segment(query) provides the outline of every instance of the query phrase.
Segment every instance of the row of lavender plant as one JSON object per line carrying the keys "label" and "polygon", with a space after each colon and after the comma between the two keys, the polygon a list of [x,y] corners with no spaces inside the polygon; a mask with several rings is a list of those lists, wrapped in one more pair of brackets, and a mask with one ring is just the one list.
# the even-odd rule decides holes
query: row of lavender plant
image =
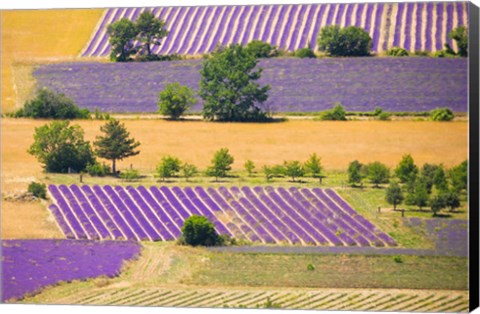
{"label": "row of lavender plant", "polygon": [[1,302],[13,299],[20,299],[26,294],[36,293],[43,287],[63,281],[67,281],[97,277],[102,275],[110,277],[116,276],[120,271],[124,261],[136,257],[140,252],[140,245],[135,242],[106,241],[102,242],[78,240],[74,241],[66,240],[4,240],[0,242],[2,247],[1,272]]}
{"label": "row of lavender plant", "polygon": [[[327,58],[321,59],[274,58],[261,60],[259,64],[264,69],[260,83],[272,86],[264,109],[276,112],[311,112],[329,109],[338,101],[349,111],[370,111],[379,106],[386,111],[426,111],[441,107],[448,107],[457,112],[467,112],[468,60],[464,58],[348,58],[341,59]],[[105,112],[156,112],[159,92],[169,83],[176,81],[197,91],[199,88],[201,60],[146,63],[69,63],[44,65],[36,69],[34,73],[39,87],[46,87],[69,96],[80,106],[93,110],[97,108]],[[201,99],[191,110],[198,112],[203,108]]]}
{"label": "row of lavender plant", "polygon": [[78,239],[122,239],[146,241],[171,240],[176,239],[180,236],[183,223],[190,215],[203,215],[210,219],[219,233],[254,242],[313,245],[360,246],[395,246],[396,242],[356,212],[332,190],[308,189],[261,188],[235,187],[228,189],[224,187],[205,189],[201,187],[192,188],[142,187],[81,186],[50,185],[48,190],[55,202],[50,208],[65,236]]}
{"label": "row of lavender plant", "polygon": [[[452,44],[447,32],[460,25],[467,25],[467,2],[449,2],[445,3],[353,4],[326,4],[282,5],[181,7],[171,7],[149,8],[156,16],[166,21],[170,34],[163,41],[162,45],[154,47],[153,52],[161,54],[177,53],[190,55],[211,52],[218,43],[225,45],[232,43],[246,44],[252,40],[258,39],[291,51],[310,46],[316,49],[316,40],[320,27],[327,25],[354,26],[362,27],[369,32],[373,40],[373,51],[381,52],[389,48],[389,38],[382,38],[386,33],[382,22],[389,14],[394,31],[391,35],[394,46],[402,46],[408,50],[427,50],[434,51],[442,49],[445,42]],[[147,8],[113,8],[106,11],[92,37],[84,49],[82,56],[107,56],[110,50],[106,29],[108,25],[123,18],[134,20]],[[415,45],[411,45],[413,21],[415,25]],[[392,6],[398,6],[398,13],[395,18],[391,16]],[[446,18],[446,28],[441,27]],[[431,30],[435,24],[436,31]],[[436,19],[432,18],[435,12]]]}

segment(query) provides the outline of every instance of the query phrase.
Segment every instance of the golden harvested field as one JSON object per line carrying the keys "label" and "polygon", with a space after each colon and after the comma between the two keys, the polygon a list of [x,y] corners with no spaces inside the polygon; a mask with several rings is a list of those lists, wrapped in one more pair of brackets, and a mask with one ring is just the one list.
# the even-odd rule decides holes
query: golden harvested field
{"label": "golden harvested field", "polygon": [[90,37],[103,11],[99,9],[57,10],[0,10],[1,22],[1,50],[2,54],[1,71],[1,79],[2,83],[1,92],[1,108],[3,112],[11,111],[16,105],[15,89],[13,76],[16,70],[16,65],[24,63],[41,62],[52,62],[76,57]]}
{"label": "golden harvested field", "polygon": [[[222,147],[227,147],[235,158],[234,169],[242,169],[245,161],[249,158],[258,166],[281,163],[285,160],[306,160],[310,154],[315,153],[322,157],[322,162],[327,170],[345,170],[350,162],[356,159],[365,163],[378,160],[392,167],[396,165],[404,154],[410,153],[417,164],[429,163],[442,163],[447,166],[452,166],[461,162],[467,158],[467,145],[468,123],[464,122],[447,123],[418,121],[393,121],[387,122],[373,121],[321,122],[306,120],[294,120],[286,122],[266,124],[216,123],[197,121],[176,122],[160,120],[124,120],[125,125],[133,137],[141,142],[139,155],[126,159],[118,164],[118,169],[126,168],[133,164],[134,168],[144,172],[152,172],[162,156],[169,154],[196,165],[202,170],[209,164],[215,151]],[[34,128],[43,125],[49,121],[5,118],[2,122],[2,178],[6,190],[20,186],[25,179],[42,176],[40,164],[26,151],[33,141]],[[100,121],[76,121],[85,131],[86,139],[92,141],[100,134],[99,128],[106,122]]]}

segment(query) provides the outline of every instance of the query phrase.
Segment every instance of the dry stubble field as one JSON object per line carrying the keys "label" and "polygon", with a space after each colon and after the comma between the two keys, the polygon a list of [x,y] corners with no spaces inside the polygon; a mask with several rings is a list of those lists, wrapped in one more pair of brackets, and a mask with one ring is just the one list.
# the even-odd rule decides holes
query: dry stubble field
{"label": "dry stubble field", "polygon": [[[258,166],[281,163],[285,160],[306,160],[310,154],[315,153],[322,157],[322,162],[327,170],[345,170],[351,161],[357,159],[362,162],[381,161],[392,167],[396,165],[404,154],[410,153],[418,164],[429,163],[442,163],[448,167],[458,164],[467,158],[467,144],[468,122],[453,122],[449,123],[418,121],[392,121],[388,122],[372,121],[322,122],[306,120],[295,120],[279,123],[264,124],[216,123],[197,121],[176,122],[160,120],[123,120],[132,136],[141,142],[140,155],[124,160],[117,165],[120,170],[131,166],[145,173],[151,173],[163,155],[172,154],[203,169],[209,164],[214,152],[222,147],[228,147],[235,158],[234,169],[242,169],[245,160],[250,159]],[[48,175],[42,173],[41,165],[26,151],[33,141],[34,128],[43,125],[49,121],[6,118],[2,120],[1,138],[2,142],[2,192],[8,192],[25,189],[30,181],[37,180],[45,180]],[[9,238],[54,237],[60,236],[53,224],[45,222],[48,216],[42,204],[21,207],[16,203],[2,201],[2,237]],[[104,121],[74,121],[84,129],[86,140],[93,141],[100,133],[99,129]],[[24,219],[28,215],[33,219]]]}
{"label": "dry stubble field", "polygon": [[99,9],[57,10],[0,10],[1,24],[1,49],[2,55],[1,68],[1,108],[3,112],[11,111],[16,105],[16,88],[22,88],[14,86],[14,76],[17,69],[21,69],[20,64],[40,62],[52,62],[75,58],[88,40],[103,11]]}

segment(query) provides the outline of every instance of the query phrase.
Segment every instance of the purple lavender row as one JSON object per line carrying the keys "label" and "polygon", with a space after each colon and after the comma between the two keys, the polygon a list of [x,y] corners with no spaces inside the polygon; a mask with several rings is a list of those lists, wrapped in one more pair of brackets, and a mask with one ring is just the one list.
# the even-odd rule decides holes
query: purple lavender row
{"label": "purple lavender row", "polygon": [[79,199],[81,195],[77,196],[71,189],[64,186],[60,186],[60,188],[66,196],[72,207],[74,208],[78,215],[84,213],[89,222],[92,226],[96,235],[95,239],[112,239],[109,231],[98,217],[97,213],[94,210],[90,205],[85,199]]}
{"label": "purple lavender row", "polygon": [[57,187],[53,185],[49,185],[48,189],[52,196],[55,200],[63,214],[65,218],[68,222],[72,228],[72,230],[75,234],[77,239],[88,239],[88,237],[80,223],[75,216],[71,209],[67,203],[64,199]]}
{"label": "purple lavender row", "polygon": [[435,49],[439,50],[443,49],[442,44],[444,40],[443,36],[447,37],[442,33],[442,28],[443,14],[444,4],[442,3],[436,3],[436,13],[437,11],[436,27],[435,42],[436,40]]}
{"label": "purple lavender row", "polygon": [[[203,10],[205,10],[205,8],[198,8],[188,21],[187,25],[190,24],[189,28],[184,28],[182,32],[186,32],[186,34],[191,34],[195,33],[196,29],[196,23],[198,19],[199,19],[201,15]],[[183,41],[179,47],[179,48],[174,51],[178,52],[180,54],[185,54],[188,47],[189,40],[189,36],[187,36]],[[179,34],[182,36],[185,34]],[[181,40],[176,40],[179,41]]]}
{"label": "purple lavender row", "polygon": [[101,32],[101,30],[105,29],[107,27],[106,24],[112,15],[114,10],[112,9],[108,9],[105,14],[100,25],[95,33],[93,37],[90,41],[89,44],[85,50],[83,54],[84,55],[90,55],[95,44],[99,39]]}
{"label": "purple lavender row", "polygon": [[156,231],[142,213],[140,209],[133,201],[131,196],[127,194],[124,188],[120,186],[117,186],[112,189],[116,192],[122,202],[123,202],[138,224],[150,240],[153,241],[160,240],[161,238],[160,234]]}
{"label": "purple lavender row", "polygon": [[363,12],[368,5],[367,5],[363,3],[357,3],[357,10],[356,14],[355,25],[353,26],[360,27],[361,25],[361,19]]}
{"label": "purple lavender row", "polygon": [[169,203],[162,194],[159,189],[153,186],[149,189],[152,194],[155,200],[165,212],[175,224],[179,230],[182,228],[183,224],[183,220]]}
{"label": "purple lavender row", "polygon": [[[277,188],[278,195],[285,200],[288,205],[294,210],[296,210],[305,221],[315,228],[313,235],[318,239],[326,239],[336,246],[342,246],[343,244],[341,240],[333,233],[320,221],[311,215],[306,211],[305,207],[292,197],[289,194],[286,190],[282,188]],[[274,189],[270,187],[267,187],[266,190],[271,193],[273,193]]]}
{"label": "purple lavender row", "polygon": [[275,241],[268,233],[263,227],[260,222],[253,218],[245,208],[238,202],[235,199],[228,190],[224,187],[219,187],[218,192],[226,199],[231,201],[229,202],[232,207],[256,232],[261,238],[263,242],[270,243],[275,243]]}
{"label": "purple lavender row", "polygon": [[[298,47],[299,48],[307,47],[310,43],[310,39],[308,36],[308,32],[311,26],[311,25],[318,24],[317,20],[315,19],[314,18],[315,11],[318,6],[312,5],[311,6],[311,7],[307,17],[306,18],[305,27],[303,32],[299,31],[298,35],[302,37],[301,38]],[[311,46],[312,50],[315,46],[315,42],[317,41],[314,41]],[[296,48],[295,46],[290,46],[289,50],[290,49],[292,50]],[[324,8],[324,5],[320,7]],[[292,39],[292,43],[294,42]]]}
{"label": "purple lavender row", "polygon": [[260,34],[260,40],[267,42],[270,34],[273,30],[272,24],[275,17],[277,13],[281,8],[281,6],[279,5],[274,5],[272,10],[269,15],[267,20],[263,34]]}
{"label": "purple lavender row", "polygon": [[114,222],[113,222],[105,211],[104,211],[102,206],[97,206],[98,200],[96,203],[92,202],[92,206],[84,193],[77,185],[73,184],[70,188],[72,192],[78,200],[82,208],[87,211],[92,213],[99,218],[95,219],[91,216],[92,222],[98,219],[97,224],[102,224],[108,231],[112,235],[108,238],[115,239],[119,239],[124,238],[122,234],[118,229]]}
{"label": "purple lavender row", "polygon": [[99,240],[102,236],[97,233],[93,224],[87,216],[93,216],[88,213],[86,215],[82,209],[71,192],[70,191],[67,186],[63,185],[59,185],[59,189],[64,198],[67,202],[86,232],[87,232],[89,239]]}
{"label": "purple lavender row", "polygon": [[308,221],[301,217],[295,210],[282,200],[282,199],[272,188],[267,188],[264,193],[270,197],[274,203],[275,203],[288,215],[302,226],[303,229],[311,235],[315,242],[322,244],[328,243],[328,241],[321,235],[310,225]]}
{"label": "purple lavender row", "polygon": [[426,7],[427,9],[426,29],[425,38],[426,36],[425,43],[425,49],[430,51],[432,48],[432,33],[433,15],[434,3],[429,2]]}
{"label": "purple lavender row", "polygon": [[299,191],[298,189],[293,187],[288,189],[296,201],[297,200],[309,215],[318,221],[320,221],[323,225],[329,229],[345,244],[349,246],[357,245],[357,242],[348,234],[352,234],[354,237],[354,231],[350,227],[345,224],[341,224],[339,225],[337,220],[334,215],[331,214],[325,210],[327,208],[320,208],[313,206],[317,204],[315,204],[306,199]]}
{"label": "purple lavender row", "polygon": [[[117,210],[99,186],[94,186],[93,189],[91,187],[84,185],[81,189],[99,213],[104,216],[103,220],[107,222],[107,216],[111,217],[112,220],[122,233],[121,237],[125,240],[140,240],[131,230],[124,219]],[[111,228],[112,232],[116,230]]]}
{"label": "purple lavender row", "polygon": [[212,213],[210,209],[204,205],[202,201],[197,197],[195,193],[191,188],[187,187],[184,190],[186,194],[201,213],[208,218],[213,222],[216,228],[218,233],[227,235],[232,236],[231,231],[230,233],[220,220],[218,220],[216,216]]}
{"label": "purple lavender row", "polygon": [[302,189],[302,194],[306,196],[304,197],[315,205],[319,211],[323,212],[326,216],[335,221],[336,224],[345,231],[361,246],[369,246],[370,242],[357,230],[354,228],[358,224],[350,216],[345,214],[342,212],[334,211],[334,209],[326,205],[317,198],[310,190],[306,189]]}
{"label": "purple lavender row", "polygon": [[242,187],[242,191],[250,202],[276,226],[284,236],[286,238],[291,242],[289,243],[296,244],[302,242],[295,233],[295,232],[291,230],[289,226],[277,218],[270,210],[270,209],[261,202],[249,187]]}
{"label": "purple lavender row", "polygon": [[337,25],[341,26],[341,21],[344,10],[346,5],[342,3],[338,5],[339,7],[335,20],[334,24]]}
{"label": "purple lavender row", "polygon": [[139,207],[143,212],[148,220],[152,225],[156,231],[160,234],[162,240],[166,241],[174,239],[173,235],[168,231],[168,227],[165,226],[162,222],[153,212],[150,207],[145,201],[136,189],[130,186],[127,186],[126,189],[135,202],[139,205]]}
{"label": "purple lavender row", "polygon": [[422,46],[421,47],[422,39],[422,25],[424,22],[422,19],[422,13],[424,5],[423,3],[417,3],[417,7],[416,18],[417,21],[415,33],[416,38],[415,51],[417,51],[421,50]]}
{"label": "purple lavender row", "polygon": [[[405,29],[407,33],[405,35],[405,41],[404,48],[409,51],[411,50],[411,35],[410,33],[412,25],[413,11],[414,11],[415,3],[408,3],[406,4],[407,8],[406,19],[406,24]],[[404,4],[398,4],[401,5],[406,5]]]}
{"label": "purple lavender row", "polygon": [[[302,21],[306,19],[307,17],[306,15],[307,5],[305,5],[296,10],[300,11],[298,13],[298,15],[295,23],[296,24],[291,26],[291,28],[287,26],[286,29],[287,31],[292,33],[291,38],[289,45],[288,46],[286,42],[283,47],[287,49],[288,50],[292,51],[296,49],[295,45],[297,41],[297,37],[303,39],[303,35],[300,31],[302,23]],[[297,48],[302,48],[302,46],[301,46]]]}
{"label": "purple lavender row", "polygon": [[[383,232],[379,231],[378,230],[374,225],[362,216],[358,214],[356,214],[355,219],[356,219],[365,226],[372,232],[373,232],[384,241],[389,245],[394,246],[398,245],[397,244],[394,240]],[[325,192],[337,202],[343,208],[348,208],[351,210],[353,210],[350,205],[346,202],[334,191],[328,188]]]}
{"label": "purple lavender row", "polygon": [[282,30],[279,40],[278,46],[283,48],[288,46],[287,45],[287,41],[289,34],[292,30],[293,17],[295,16],[296,12],[299,8],[299,6],[293,6],[286,18],[287,22]]}
{"label": "purple lavender row", "polygon": [[[385,244],[377,238],[376,235],[364,226],[358,221],[356,221],[357,216],[354,216],[352,220],[356,223],[350,221],[352,226],[356,229],[367,239],[376,246],[380,246],[381,248]],[[342,212],[342,208],[333,202],[323,190],[317,189],[313,189],[313,191],[321,201],[325,203],[328,207],[332,208],[335,212],[340,213]]]}
{"label": "purple lavender row", "polygon": [[[233,43],[240,43],[240,36],[243,36],[242,32],[247,22],[246,18],[250,10],[251,10],[255,7],[248,6],[245,6],[245,8],[241,14],[239,15],[241,16],[235,16],[235,19],[239,18],[238,19],[237,28],[233,30],[232,28],[232,34],[226,34],[229,35],[231,39],[233,34],[233,39],[229,40],[230,41],[225,40],[222,44],[227,44],[229,41]],[[256,5],[257,12],[259,7],[257,6]]]}
{"label": "purple lavender row", "polygon": [[275,215],[284,221],[286,225],[288,225],[294,232],[297,235],[303,240],[305,244],[315,244],[317,243],[310,235],[305,232],[300,224],[296,220],[291,218],[286,212],[274,203],[272,199],[265,194],[264,189],[258,186],[254,188],[255,192],[259,197],[262,202],[275,213]]}
{"label": "purple lavender row", "polygon": [[159,204],[152,195],[155,192],[150,193],[145,187],[140,186],[136,189],[142,197],[146,202],[154,211],[159,218],[162,223],[171,234],[176,238],[181,235],[180,227],[174,222],[173,218],[169,218],[166,211],[170,212],[169,208],[165,209],[160,206],[160,202]]}
{"label": "purple lavender row", "polygon": [[259,13],[259,20],[257,26],[254,30],[253,36],[253,40],[259,40],[261,39],[260,34],[261,26],[265,21],[266,17],[266,13],[267,15],[269,9],[265,6],[263,6]]}
{"label": "purple lavender row", "polygon": [[382,22],[383,10],[385,10],[385,6],[390,4],[387,4],[377,3],[377,11],[375,17],[375,25],[372,37],[372,48],[375,52],[376,51],[380,50],[379,43],[380,38],[381,34],[381,28]]}
{"label": "purple lavender row", "polygon": [[[216,21],[213,19],[211,23],[209,25],[201,24],[204,27],[201,27],[201,31],[198,32],[192,44],[192,45],[188,51],[186,51],[186,54],[190,55],[194,53],[195,49],[199,46],[200,42],[200,41],[205,34],[208,34],[207,31],[214,23]],[[206,10],[204,21],[207,22],[209,19],[214,13],[214,7],[210,6],[208,6]],[[203,38],[208,39],[208,36]]]}
{"label": "purple lavender row", "polygon": [[118,195],[116,194],[114,189],[111,186],[107,185],[102,188],[106,194],[112,201],[114,205],[129,224],[133,232],[142,240],[149,240],[148,236],[132,214],[122,201]]}
{"label": "purple lavender row", "polygon": [[351,18],[354,6],[356,5],[352,3],[351,4],[347,4],[347,9],[345,23],[345,27],[351,25]]}
{"label": "purple lavender row", "polygon": [[256,208],[247,198],[243,197],[243,194],[238,187],[231,187],[231,192],[238,195],[242,195],[239,199],[242,206],[254,217],[255,221],[259,222],[277,241],[274,242],[283,242],[287,241],[286,237],[276,228],[276,226],[271,223],[268,218],[267,218],[259,211]]}
{"label": "purple lavender row", "polygon": [[253,230],[248,225],[244,224],[240,217],[234,210],[220,195],[216,190],[212,188],[207,188],[207,192],[211,197],[219,206],[222,210],[222,212],[228,215],[230,212],[233,216],[232,221],[238,225],[241,231],[246,238],[253,242],[261,242],[261,240]]}
{"label": "purple lavender row", "polygon": [[367,6],[367,10],[365,20],[365,25],[364,29],[368,32],[370,32],[371,24],[373,21],[374,23],[373,14],[375,5],[374,3],[370,3],[368,4],[364,4]]}
{"label": "purple lavender row", "polygon": [[52,204],[48,207],[56,221],[62,232],[68,240],[69,239],[75,239],[76,237],[72,230],[71,229],[62,215],[59,208],[54,204]]}
{"label": "purple lavender row", "polygon": [[[97,47],[92,54],[92,55],[96,56],[98,55],[102,55],[109,52],[110,48],[106,48],[106,46],[110,46],[108,44],[108,36],[106,32],[106,28],[107,26],[106,25],[104,30],[102,30],[104,33]],[[118,9],[115,13],[114,18],[113,16],[112,22],[119,20],[122,15],[122,9]]]}
{"label": "purple lavender row", "polygon": [[[206,192],[202,187],[201,187],[196,186],[194,190],[200,198],[207,206],[207,207],[211,209],[214,214],[217,215],[223,213],[222,209],[218,206],[215,202]],[[232,222],[228,222],[226,225],[227,229],[231,231],[235,237],[239,237],[237,236],[243,237],[242,231],[234,224]]]}
{"label": "purple lavender row", "polygon": [[[398,7],[398,9],[397,14],[395,28],[393,36],[394,36],[393,45],[394,46],[400,46],[401,29],[402,23],[402,19],[403,13],[406,8],[404,4],[400,4],[399,2]],[[392,34],[389,35],[392,36]]]}

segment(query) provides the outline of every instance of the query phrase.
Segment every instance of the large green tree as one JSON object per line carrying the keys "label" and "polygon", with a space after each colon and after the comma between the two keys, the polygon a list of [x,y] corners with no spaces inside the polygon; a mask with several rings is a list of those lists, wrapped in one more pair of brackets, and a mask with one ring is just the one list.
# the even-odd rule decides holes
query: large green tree
{"label": "large green tree", "polygon": [[295,178],[304,176],[305,172],[303,165],[298,161],[294,160],[295,161],[285,161],[283,166],[284,168],[284,174],[291,177],[293,182],[295,182]]}
{"label": "large green tree", "polygon": [[412,157],[410,154],[409,154],[402,156],[402,159],[395,169],[394,172],[397,177],[400,181],[400,182],[404,183],[408,182],[417,175],[418,171],[418,167],[416,166]]}
{"label": "large green tree", "polygon": [[116,161],[121,160],[139,154],[141,151],[134,150],[141,144],[131,137],[124,124],[117,120],[111,119],[104,125],[99,128],[105,134],[102,136],[97,136],[94,145],[97,156],[112,161],[112,170],[113,174],[116,174]]}
{"label": "large green tree", "polygon": [[199,95],[204,101],[203,113],[204,119],[226,121],[255,121],[264,120],[266,116],[265,112],[259,106],[268,99],[268,95],[269,85],[261,86],[256,82],[261,76],[262,68],[255,68],[259,60],[240,45],[233,44],[227,47],[217,47],[213,53],[203,61],[201,72],[200,89]]}
{"label": "large green tree", "polygon": [[318,178],[320,183],[321,183],[323,176],[322,174],[323,168],[321,164],[321,158],[318,157],[316,153],[313,153],[309,158],[304,164],[304,168],[305,170],[310,176],[314,178]]}
{"label": "large green tree", "polygon": [[176,175],[181,169],[181,161],[176,157],[167,155],[163,157],[158,165],[157,165],[156,169],[157,175],[163,180],[161,181],[165,181],[165,178],[169,178]]}
{"label": "large green tree", "polygon": [[350,163],[347,171],[348,173],[348,183],[353,186],[355,186],[358,184],[362,184],[362,181],[365,176],[364,165],[358,161],[356,160],[355,160]]}
{"label": "large green tree", "polygon": [[404,200],[404,196],[400,186],[396,181],[391,181],[389,185],[386,190],[386,201],[390,204],[394,206],[394,210],[396,210],[397,205],[401,204]]}
{"label": "large green tree", "polygon": [[114,61],[124,62],[129,60],[132,54],[136,53],[136,50],[134,46],[134,41],[137,34],[137,30],[135,24],[127,18],[122,18],[122,19],[109,25],[107,28],[107,33],[109,37],[109,42],[111,46],[110,59]]}
{"label": "large green tree", "polygon": [[372,45],[372,40],[368,32],[366,32],[363,28],[359,27],[351,26],[343,28],[337,25],[330,25],[322,28],[319,33],[317,41],[319,51],[323,51],[332,56],[369,56]]}
{"label": "large green tree", "polygon": [[206,217],[197,215],[192,215],[185,220],[182,228],[181,228],[183,239],[186,244],[194,246],[213,246],[221,241],[214,227],[214,224],[207,219]]}
{"label": "large green tree", "polygon": [[84,140],[84,133],[82,129],[79,125],[69,125],[69,121],[54,121],[49,124],[35,128],[34,138],[34,142],[27,151],[37,158],[47,172],[54,172],[65,173],[71,170],[77,172],[83,171],[88,165],[96,162],[89,142]]}
{"label": "large green tree", "polygon": [[165,21],[155,17],[155,16],[151,11],[147,10],[140,14],[140,15],[136,21],[135,26],[136,26],[137,36],[138,40],[143,44],[142,52],[146,50],[147,56],[151,56],[152,45],[157,46],[161,44],[161,40],[169,34],[168,30],[164,28],[165,26]]}
{"label": "large green tree", "polygon": [[458,54],[463,57],[467,57],[468,55],[468,29],[464,26],[460,26],[456,28],[449,32],[449,38],[455,40],[457,44],[458,48]]}
{"label": "large green tree", "polygon": [[414,182],[412,190],[409,191],[405,200],[408,205],[415,205],[419,207],[419,209],[421,209],[427,205],[429,201],[429,196],[427,188],[427,184],[424,178],[420,176]]}
{"label": "large green tree", "polygon": [[373,183],[375,187],[379,187],[379,184],[388,182],[389,176],[390,176],[389,172],[389,168],[387,166],[380,162],[376,161],[376,162],[369,163],[366,167],[367,171],[367,176],[371,183]]}

